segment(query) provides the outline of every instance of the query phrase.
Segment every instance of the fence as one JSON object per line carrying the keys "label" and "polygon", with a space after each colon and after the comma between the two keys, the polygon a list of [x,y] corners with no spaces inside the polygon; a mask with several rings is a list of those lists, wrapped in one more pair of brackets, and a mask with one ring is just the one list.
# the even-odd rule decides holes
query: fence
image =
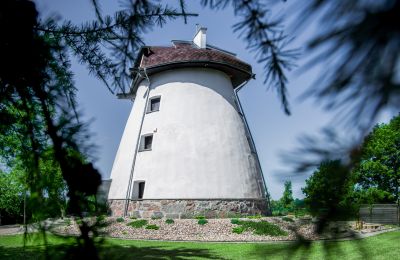
{"label": "fence", "polygon": [[399,224],[399,206],[396,204],[374,204],[370,205],[361,205],[359,213],[360,219],[361,220],[368,223],[387,224]]}

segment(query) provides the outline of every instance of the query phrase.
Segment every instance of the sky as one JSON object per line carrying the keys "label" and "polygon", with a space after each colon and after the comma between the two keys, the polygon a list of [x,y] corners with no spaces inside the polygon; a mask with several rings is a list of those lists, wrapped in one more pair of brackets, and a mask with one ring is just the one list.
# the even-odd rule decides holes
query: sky
{"label": "sky", "polygon": [[[230,8],[220,11],[204,9],[195,1],[187,1],[189,12],[198,13],[199,17],[189,18],[187,25],[182,18],[168,23],[162,28],[156,28],[143,36],[147,45],[156,45],[169,46],[172,40],[192,40],[197,24],[208,28],[207,33],[207,43],[235,53],[238,57],[252,66],[257,79],[251,81],[238,93],[255,142],[268,189],[273,199],[278,199],[282,196],[284,180],[292,180],[294,197],[303,198],[300,188],[304,186],[306,175],[297,176],[291,173],[287,162],[282,158],[282,154],[292,151],[298,144],[297,139],[304,134],[315,134],[332,120],[332,115],[322,109],[319,103],[311,100],[300,101],[298,97],[310,86],[319,74],[321,67],[315,67],[307,72],[295,70],[288,74],[289,84],[289,92],[292,115],[287,117],[281,108],[280,102],[275,92],[263,83],[264,74],[262,66],[257,63],[253,53],[246,49],[246,43],[233,32],[232,26],[237,20]],[[85,121],[90,122],[89,128],[92,135],[90,142],[96,145],[95,164],[105,179],[109,178],[112,166],[125,125],[132,106],[132,102],[125,100],[118,100],[100,81],[89,75],[87,69],[74,60],[71,68],[75,74],[75,82],[78,89],[77,95],[79,107]],[[55,15],[63,19],[68,19],[77,24],[94,18],[94,12],[89,0],[35,0],[40,15],[44,18],[50,15]],[[299,35],[291,34],[296,36],[291,45],[303,51],[307,41],[314,34],[314,26],[310,25]],[[104,13],[111,14],[120,8],[119,1],[100,1]],[[286,6],[282,4],[274,7],[273,12],[290,19],[290,13]],[[305,63],[305,51],[296,62],[299,68]],[[164,1],[176,6],[177,1]],[[290,26],[286,29],[290,31]]]}

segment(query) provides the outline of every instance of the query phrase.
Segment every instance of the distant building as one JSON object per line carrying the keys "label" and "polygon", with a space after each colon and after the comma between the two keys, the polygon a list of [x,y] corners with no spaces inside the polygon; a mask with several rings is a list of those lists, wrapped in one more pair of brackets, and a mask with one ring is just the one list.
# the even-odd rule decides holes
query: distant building
{"label": "distant building", "polygon": [[133,82],[129,93],[118,96],[133,100],[133,106],[124,131],[111,173],[111,184],[108,197],[113,216],[130,215],[145,217],[155,216],[159,217],[182,218],[205,213],[209,217],[239,214],[264,214],[268,212],[266,197],[267,192],[256,151],[235,91],[253,77],[251,66],[236,58],[234,54],[206,44],[206,28],[199,28],[193,41],[172,41],[172,47],[142,47],[132,70]]}

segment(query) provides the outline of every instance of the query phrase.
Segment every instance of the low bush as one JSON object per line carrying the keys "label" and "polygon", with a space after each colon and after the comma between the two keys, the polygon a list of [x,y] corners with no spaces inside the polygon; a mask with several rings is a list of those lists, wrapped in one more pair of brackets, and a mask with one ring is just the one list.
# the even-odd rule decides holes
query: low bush
{"label": "low bush", "polygon": [[266,221],[240,221],[240,225],[245,229],[243,230],[252,230],[253,234],[260,235],[281,236],[286,236],[287,232],[283,230],[278,226],[274,224],[270,223]]}
{"label": "low bush", "polygon": [[115,220],[120,223],[123,222],[124,222],[124,218],[123,217],[119,217]]}
{"label": "low bush", "polygon": [[239,224],[240,222],[240,220],[236,218],[232,218],[234,219],[231,219],[231,224]]}
{"label": "low bush", "polygon": [[236,219],[231,219],[231,223],[239,225],[238,227],[234,227],[231,232],[235,233],[240,234],[247,230],[249,230],[253,231],[253,234],[260,235],[281,236],[286,236],[287,232],[283,230],[278,226],[274,224],[270,223],[266,221],[247,221]]}
{"label": "low bush", "polygon": [[174,222],[174,220],[172,219],[166,219],[165,222],[167,224],[173,224]]}
{"label": "low bush", "polygon": [[291,218],[286,216],[281,218],[283,221],[291,222],[293,222],[295,221]]}
{"label": "low bush", "polygon": [[247,216],[248,219],[260,219],[263,217],[260,215],[256,215],[252,216]]}
{"label": "low bush", "polygon": [[148,224],[148,221],[143,219],[141,220],[139,220],[133,221],[127,224],[129,226],[136,228],[140,228]]}
{"label": "low bush", "polygon": [[132,216],[129,218],[134,220],[138,218],[134,216],[133,216]]}
{"label": "low bush", "polygon": [[154,220],[162,219],[162,217],[160,216],[152,216],[151,219]]}
{"label": "low bush", "polygon": [[234,227],[232,230],[233,233],[240,234],[244,232],[245,228],[242,226],[237,226],[239,227]]}
{"label": "low bush", "polygon": [[100,215],[96,217],[97,222],[101,222],[105,220],[106,218],[106,216],[104,215]]}
{"label": "low bush", "polygon": [[194,218],[200,220],[201,219],[205,219],[205,216],[201,215],[197,216]]}
{"label": "low bush", "polygon": [[203,219],[199,219],[198,222],[199,225],[204,225],[208,223],[208,221],[206,219],[202,218]]}
{"label": "low bush", "polygon": [[147,229],[156,230],[160,229],[158,228],[160,227],[154,224],[150,224],[145,227]]}
{"label": "low bush", "polygon": [[72,223],[71,219],[67,218],[66,220],[65,218],[65,224],[68,226],[72,225]]}

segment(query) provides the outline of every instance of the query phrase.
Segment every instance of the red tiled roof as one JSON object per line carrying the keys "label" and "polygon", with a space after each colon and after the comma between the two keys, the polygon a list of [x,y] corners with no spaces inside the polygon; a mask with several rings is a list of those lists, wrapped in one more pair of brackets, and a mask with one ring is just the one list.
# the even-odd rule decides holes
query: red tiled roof
{"label": "red tiled roof", "polygon": [[189,43],[179,43],[174,46],[170,47],[147,47],[150,49],[146,52],[145,50],[143,58],[140,65],[140,68],[147,68],[167,64],[173,63],[188,62],[201,62],[214,63],[225,64],[227,65],[243,71],[250,75],[252,74],[252,70],[250,65],[241,61],[234,56],[224,52],[217,50],[209,48],[204,49],[200,49]]}

